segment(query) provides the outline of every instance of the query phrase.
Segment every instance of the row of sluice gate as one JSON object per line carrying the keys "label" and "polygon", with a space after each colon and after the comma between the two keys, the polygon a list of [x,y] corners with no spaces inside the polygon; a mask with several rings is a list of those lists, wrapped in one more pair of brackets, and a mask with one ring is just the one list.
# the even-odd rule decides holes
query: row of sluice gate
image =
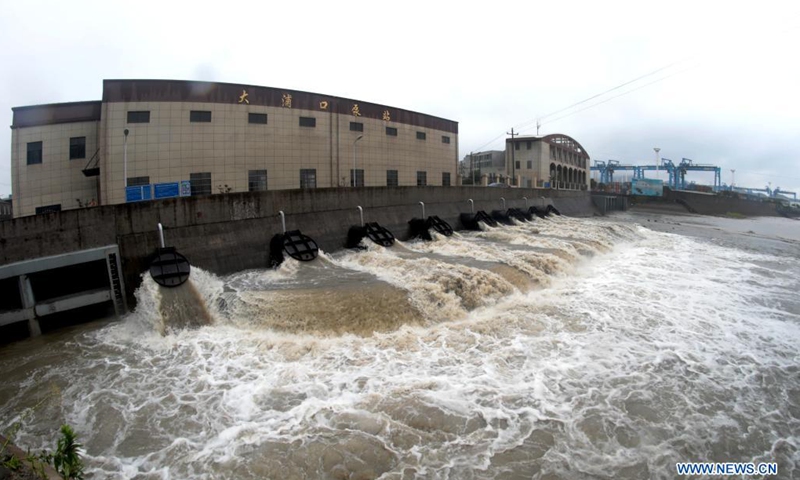
{"label": "row of sluice gate", "polygon": [[495,227],[499,224],[508,225],[513,225],[515,221],[531,221],[535,217],[544,218],[550,215],[560,215],[560,212],[551,204],[542,209],[534,206],[527,207],[528,199],[523,197],[526,203],[525,210],[517,208],[506,208],[505,199],[501,197],[502,206],[502,210],[493,210],[489,215],[484,211],[474,212],[474,203],[472,199],[468,200],[471,206],[471,213],[464,213],[460,215],[460,219],[465,228],[472,230],[479,230],[481,222],[491,227]]}
{"label": "row of sluice gate", "polygon": [[[280,265],[285,259],[284,253],[297,261],[308,262],[317,258],[319,251],[317,243],[299,230],[286,231],[285,213],[279,211],[283,232],[273,236],[269,244],[269,267],[274,268]],[[173,247],[166,247],[162,225],[158,223],[160,246],[154,254],[150,264],[150,275],[157,284],[166,287],[178,287],[189,279],[191,267],[189,261]],[[481,210],[474,212],[474,201],[470,198],[471,212],[459,215],[462,225],[469,230],[480,230],[480,222],[495,228],[498,224],[513,225],[515,221],[530,221],[535,217],[544,218],[552,214],[561,215],[552,204],[542,209],[532,206],[527,208],[527,198],[523,197],[526,202],[526,209],[512,208],[506,209],[505,199],[501,198],[503,210],[493,210],[490,215]],[[364,249],[362,242],[365,237],[379,246],[390,247],[395,243],[395,238],[391,231],[375,222],[364,222],[363,207],[358,206],[360,217],[360,225],[351,226],[347,233],[345,247],[349,249]],[[432,241],[431,231],[446,236],[453,235],[453,228],[445,221],[436,215],[426,216],[424,202],[418,202],[422,209],[422,218],[412,218],[409,222],[410,237]]]}

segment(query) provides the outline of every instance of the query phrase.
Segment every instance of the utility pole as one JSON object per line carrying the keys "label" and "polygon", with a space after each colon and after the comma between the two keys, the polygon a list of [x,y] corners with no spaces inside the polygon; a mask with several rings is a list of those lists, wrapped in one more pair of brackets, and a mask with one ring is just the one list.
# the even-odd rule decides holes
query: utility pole
{"label": "utility pole", "polygon": [[735,184],[735,169],[731,169],[732,176],[731,185],[731,190],[732,190]]}
{"label": "utility pole", "polygon": [[536,135],[539,136],[539,130],[541,126],[541,123],[539,119],[537,119],[536,124]]}
{"label": "utility pole", "polygon": [[519,135],[519,133],[514,131],[512,126],[511,133],[507,132],[507,135],[510,135],[512,140],[511,145],[511,150],[512,156],[511,163],[511,167],[512,176],[511,185],[513,185],[516,180],[515,173],[515,147],[514,140],[515,136]]}

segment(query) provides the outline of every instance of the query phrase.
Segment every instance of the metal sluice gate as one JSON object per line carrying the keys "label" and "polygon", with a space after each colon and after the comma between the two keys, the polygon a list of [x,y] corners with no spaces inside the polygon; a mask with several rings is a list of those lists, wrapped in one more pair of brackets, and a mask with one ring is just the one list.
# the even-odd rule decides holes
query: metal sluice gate
{"label": "metal sluice gate", "polygon": [[360,243],[366,236],[373,242],[384,247],[391,247],[395,242],[395,237],[389,230],[375,222],[364,222],[363,209],[361,206],[357,206],[360,217],[360,224],[351,226],[348,232],[345,247],[351,249],[362,249],[366,248]]}
{"label": "metal sluice gate", "polygon": [[189,261],[174,248],[165,246],[164,232],[162,224],[158,223],[158,231],[160,248],[157,249],[151,262],[149,271],[151,276],[156,283],[164,287],[173,288],[181,285],[187,281],[190,275],[191,267]]}
{"label": "metal sluice gate", "polygon": [[481,210],[475,213],[464,213],[460,214],[460,219],[462,224],[466,229],[473,230],[480,230],[479,221],[491,227],[497,227],[497,222],[484,211]]}
{"label": "metal sluice gate", "polygon": [[269,246],[269,266],[274,268],[278,266],[284,261],[284,257],[283,253],[285,252],[291,257],[299,261],[306,262],[311,261],[317,258],[319,252],[319,248],[316,242],[308,236],[301,233],[300,230],[286,231],[285,213],[279,210],[282,226],[282,233],[274,235],[270,241]]}
{"label": "metal sluice gate", "polygon": [[157,250],[153,260],[150,264],[150,275],[156,283],[162,286],[171,288],[181,285],[187,281],[190,275],[191,268],[187,259],[182,255],[176,251],[174,247],[165,247]]}
{"label": "metal sluice gate", "polygon": [[521,210],[517,208],[509,208],[506,213],[507,217],[516,219],[516,220],[524,222],[532,219],[532,215]]}
{"label": "metal sluice gate", "polygon": [[365,224],[366,236],[375,243],[385,247],[389,247],[393,245],[395,241],[395,238],[389,230],[381,226],[376,222],[369,222]]}
{"label": "metal sluice gate", "polygon": [[429,216],[426,221],[426,227],[433,228],[436,232],[448,237],[453,235],[453,230],[451,226],[446,222],[437,216]]}
{"label": "metal sluice gate", "polygon": [[290,231],[283,234],[283,250],[291,257],[299,261],[307,262],[315,259],[318,255],[319,249],[317,243],[309,237],[303,234],[298,230]]}

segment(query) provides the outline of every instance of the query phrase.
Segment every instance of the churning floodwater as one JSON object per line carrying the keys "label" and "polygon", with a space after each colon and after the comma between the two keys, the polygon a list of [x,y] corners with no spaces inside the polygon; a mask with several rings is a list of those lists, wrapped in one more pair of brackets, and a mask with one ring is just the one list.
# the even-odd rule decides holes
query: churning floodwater
{"label": "churning floodwater", "polygon": [[190,282],[175,291],[162,291],[147,276],[137,294],[138,309],[119,321],[95,322],[0,348],[0,419],[4,428],[24,415],[17,441],[23,446],[52,448],[59,424],[71,423],[84,443],[89,478],[138,479],[370,479],[619,479],[676,478],[675,462],[778,462],[780,478],[800,478],[800,222],[784,219],[736,220],[625,215],[601,220],[557,217],[445,238],[327,254],[306,265],[290,260],[275,270],[257,270],[221,277],[194,268]]}

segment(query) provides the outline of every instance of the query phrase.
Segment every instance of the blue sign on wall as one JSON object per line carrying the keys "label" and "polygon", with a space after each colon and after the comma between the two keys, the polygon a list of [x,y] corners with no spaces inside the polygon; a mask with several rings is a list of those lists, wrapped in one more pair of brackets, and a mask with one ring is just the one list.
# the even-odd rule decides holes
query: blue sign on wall
{"label": "blue sign on wall", "polygon": [[173,182],[169,183],[160,183],[154,185],[154,196],[156,199],[165,198],[178,197],[180,193],[180,186],[178,182]]}
{"label": "blue sign on wall", "polygon": [[148,200],[152,200],[152,185],[144,185],[140,186],[136,186],[126,187],[125,194],[126,192],[126,202],[135,202]]}
{"label": "blue sign on wall", "polygon": [[631,195],[654,196],[663,196],[663,180],[647,179],[633,179],[631,186]]}

